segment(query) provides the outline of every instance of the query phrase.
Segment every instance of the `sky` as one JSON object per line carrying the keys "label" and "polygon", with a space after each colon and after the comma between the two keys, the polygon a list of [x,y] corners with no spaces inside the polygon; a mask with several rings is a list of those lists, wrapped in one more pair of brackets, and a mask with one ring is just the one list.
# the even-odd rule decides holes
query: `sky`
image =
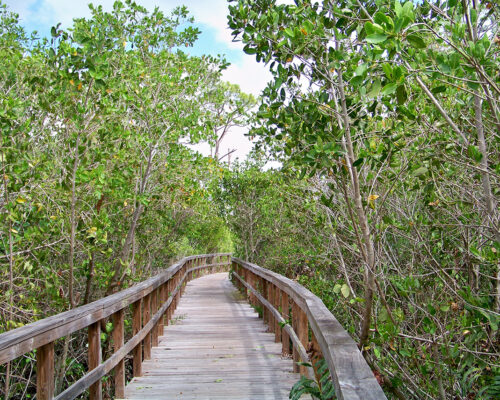
{"label": "sky", "polygon": [[[223,54],[232,65],[223,73],[223,79],[239,85],[243,91],[258,96],[272,77],[264,64],[258,64],[255,60],[255,56],[246,55],[242,50],[242,44],[232,41],[231,33],[227,25],[227,0],[136,0],[137,3],[152,11],[157,5],[163,12],[167,13],[177,6],[186,5],[195,19],[195,24],[202,32],[197,43],[191,51],[193,55],[209,54],[214,55]],[[114,0],[1,0],[10,10],[19,14],[20,22],[29,33],[36,29],[41,36],[49,36],[51,27],[61,23],[63,28],[71,26],[73,18],[84,17],[89,17],[90,13],[87,5],[90,1],[95,5],[102,5],[105,10],[111,10]],[[235,128],[227,135],[221,147],[223,155],[228,149],[236,149],[232,156],[233,161],[236,157],[241,160],[245,159],[252,146],[249,140],[244,136],[246,128]],[[201,145],[196,148],[206,155],[210,153],[208,146]]]}

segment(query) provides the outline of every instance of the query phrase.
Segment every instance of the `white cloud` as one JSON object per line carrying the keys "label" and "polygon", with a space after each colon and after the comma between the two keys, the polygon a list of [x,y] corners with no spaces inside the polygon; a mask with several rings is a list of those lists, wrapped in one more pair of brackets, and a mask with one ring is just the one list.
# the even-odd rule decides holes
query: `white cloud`
{"label": "white cloud", "polygon": [[243,92],[252,94],[255,96],[259,96],[261,92],[266,86],[267,82],[271,80],[272,76],[267,67],[263,64],[258,64],[252,56],[244,56],[241,62],[237,62],[229,66],[227,70],[223,72],[223,79],[239,85]]}

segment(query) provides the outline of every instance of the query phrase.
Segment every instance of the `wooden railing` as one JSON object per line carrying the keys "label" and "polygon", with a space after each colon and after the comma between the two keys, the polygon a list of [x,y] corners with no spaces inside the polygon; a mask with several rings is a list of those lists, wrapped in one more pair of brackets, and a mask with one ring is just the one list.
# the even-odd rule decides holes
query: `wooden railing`
{"label": "wooden railing", "polygon": [[338,399],[351,400],[381,400],[386,398],[374,375],[352,339],[319,298],[299,284],[285,277],[258,266],[232,257],[232,272],[233,282],[248,298],[251,304],[262,308],[264,322],[268,324],[270,331],[275,333],[275,342],[282,342],[282,353],[293,355],[295,371],[314,378],[314,369],[295,363],[299,361],[313,365],[315,360],[324,358],[327,362]]}
{"label": "wooden railing", "polygon": [[[62,399],[73,399],[88,389],[90,400],[102,399],[102,386],[101,379],[112,371],[114,376],[115,398],[123,398],[125,386],[125,358],[129,353],[133,353],[133,376],[141,376],[142,360],[151,358],[151,348],[158,344],[158,337],[164,326],[169,322],[183,292],[186,282],[205,272],[228,271],[230,264],[230,254],[210,254],[187,257],[158,275],[130,288],[87,305],[47,318],[0,335],[0,365],[12,360],[36,349],[37,400]],[[61,393],[54,397],[54,342],[59,339],[84,328],[88,328],[88,373]],[[110,317],[113,323],[113,354],[103,362],[101,359],[101,322]],[[132,307],[132,336],[125,344],[124,339],[124,317],[127,307]]]}

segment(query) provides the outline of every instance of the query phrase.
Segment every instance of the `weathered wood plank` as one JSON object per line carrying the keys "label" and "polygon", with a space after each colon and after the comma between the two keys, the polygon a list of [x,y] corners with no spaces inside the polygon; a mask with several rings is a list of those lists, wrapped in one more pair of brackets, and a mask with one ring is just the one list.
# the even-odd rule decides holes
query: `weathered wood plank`
{"label": "weathered wood plank", "polygon": [[[141,329],[142,313],[142,299],[140,299],[134,303],[132,307],[133,308],[132,313],[132,331],[133,337],[137,335]],[[142,344],[140,341],[133,350],[133,376],[137,377],[142,375]]]}
{"label": "weathered wood plank", "polygon": [[52,400],[54,393],[54,343],[52,342],[37,349],[36,355],[37,357],[37,400]]}
{"label": "weathered wood plank", "polygon": [[[202,399],[287,399],[291,388],[300,376],[292,372],[292,360],[281,355],[281,344],[275,342],[274,334],[269,333],[266,327],[249,304],[242,300],[242,295],[237,292],[227,278],[226,273],[205,276],[189,282],[169,325],[164,327],[164,334],[159,337],[159,346],[153,348],[150,360],[143,362],[143,376],[132,380],[126,388],[126,399],[165,398]],[[247,290],[246,286],[241,282],[241,288]]]}
{"label": "weathered wood plank", "polygon": [[[89,326],[88,331],[88,361],[89,369],[91,370],[95,369],[100,366],[101,362],[101,335],[100,324],[101,323],[97,322]],[[102,384],[100,380],[98,381],[92,384],[89,389],[89,396],[90,400],[102,400]]]}
{"label": "weathered wood plank", "polygon": [[[113,337],[114,353],[118,352],[124,345],[124,310],[121,310],[113,314]],[[120,398],[124,397],[125,383],[125,361],[122,359],[117,365],[114,370],[114,375],[115,397]]]}

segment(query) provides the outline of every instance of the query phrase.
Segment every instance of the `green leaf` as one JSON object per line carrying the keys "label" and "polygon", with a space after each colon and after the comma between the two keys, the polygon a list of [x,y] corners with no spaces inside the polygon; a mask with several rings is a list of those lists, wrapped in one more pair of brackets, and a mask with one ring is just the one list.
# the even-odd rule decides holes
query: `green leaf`
{"label": "green leaf", "polygon": [[382,34],[385,32],[383,27],[376,23],[366,22],[364,28],[367,35],[378,34],[376,33]]}
{"label": "green leaf", "polygon": [[427,173],[428,172],[428,168],[423,166],[421,167],[419,167],[416,171],[415,169],[414,173],[413,173],[415,177],[418,177],[423,175]]}
{"label": "green leaf", "polygon": [[366,37],[366,41],[369,43],[374,44],[382,43],[387,40],[388,36],[389,35],[381,34],[371,34]]}
{"label": "green leaf", "polygon": [[365,158],[361,158],[357,159],[355,162],[354,160],[353,166],[356,167],[362,164],[364,159]]}
{"label": "green leaf", "polygon": [[290,38],[294,38],[295,36],[294,30],[290,28],[286,28],[284,31],[286,35],[290,37]]}
{"label": "green leaf", "polygon": [[407,38],[408,42],[414,47],[418,49],[421,49],[426,47],[426,45],[423,39],[419,36],[415,34],[410,34],[412,35],[408,35]]}
{"label": "green leaf", "polygon": [[396,91],[397,100],[399,104],[404,104],[406,101],[408,96],[405,88],[405,85],[399,85]]}
{"label": "green leaf", "polygon": [[477,146],[471,145],[468,148],[468,152],[469,156],[477,162],[479,163],[482,160],[483,156],[481,152],[479,150]]}
{"label": "green leaf", "polygon": [[382,95],[388,95],[392,94],[396,91],[397,87],[397,83],[390,83],[386,85],[385,85],[381,92]]}
{"label": "green leaf", "polygon": [[394,4],[394,9],[396,14],[398,18],[402,16],[402,12],[403,10],[401,4],[399,0],[396,0]]}
{"label": "green leaf", "polygon": [[363,76],[354,76],[350,81],[350,83],[354,86],[359,86],[364,80]]}
{"label": "green leaf", "polygon": [[431,90],[433,94],[435,94],[442,93],[446,91],[446,86],[440,86],[436,87]]}
{"label": "green leaf", "polygon": [[360,64],[356,69],[355,71],[356,75],[360,76],[364,75],[364,74],[367,70],[367,64]]}
{"label": "green leaf", "polygon": [[393,75],[393,70],[390,64],[386,63],[384,63],[383,65],[382,63],[382,68],[385,74],[388,79],[392,79]]}
{"label": "green leaf", "polygon": [[333,291],[335,294],[339,294],[341,290],[342,286],[340,284],[336,284],[333,289]]}
{"label": "green leaf", "polygon": [[244,47],[243,50],[245,53],[251,55],[256,54],[256,49],[252,48],[248,45]]}
{"label": "green leaf", "polygon": [[379,92],[380,94],[381,86],[381,81],[379,80],[377,80],[373,82],[371,89],[368,94],[368,96],[373,98],[378,96]]}
{"label": "green leaf", "polygon": [[341,288],[341,292],[342,294],[345,298],[349,297],[350,293],[350,290],[348,285],[347,284],[343,284]]}

